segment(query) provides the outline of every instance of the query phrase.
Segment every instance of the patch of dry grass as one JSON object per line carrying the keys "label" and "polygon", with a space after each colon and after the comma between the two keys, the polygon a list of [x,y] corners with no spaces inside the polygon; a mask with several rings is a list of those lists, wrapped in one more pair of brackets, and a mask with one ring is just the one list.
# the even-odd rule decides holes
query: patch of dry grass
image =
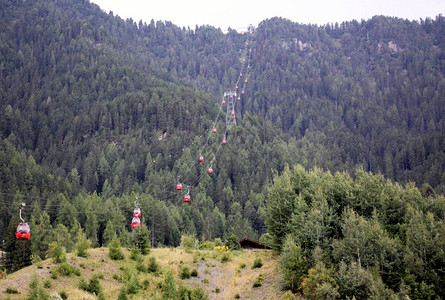
{"label": "patch of dry grass", "polygon": [[[95,299],[94,295],[79,289],[79,283],[82,277],[87,283],[95,273],[103,276],[100,282],[106,299],[115,299],[124,285],[122,279],[125,273],[136,275],[140,286],[136,294],[132,295],[132,299],[162,299],[162,293],[159,289],[159,284],[164,281],[164,274],[169,270],[173,271],[177,285],[181,282],[185,285],[192,287],[200,286],[207,291],[210,299],[233,299],[237,293],[243,299],[279,299],[282,292],[279,287],[279,276],[277,259],[272,252],[259,251],[255,252],[248,252],[236,251],[230,252],[228,262],[222,262],[223,253],[212,250],[195,250],[187,252],[178,248],[172,248],[152,249],[150,253],[144,257],[142,264],[148,267],[149,257],[154,257],[160,268],[158,274],[138,272],[136,268],[138,262],[130,259],[130,254],[128,250],[122,249],[126,259],[119,261],[110,260],[107,247],[98,249],[89,249],[87,259],[68,254],[68,263],[80,269],[81,275],[63,276],[59,274],[57,279],[52,279],[50,271],[59,267],[48,259],[9,275],[0,280],[0,299],[25,299],[29,291],[29,286],[33,274],[37,274],[42,285],[45,280],[51,281],[51,287],[45,290],[50,294],[63,291],[68,295],[69,299]],[[179,272],[184,266],[198,270],[198,276],[185,280],[179,279]],[[253,288],[253,284],[259,274],[263,274],[264,281],[261,287]],[[20,294],[4,294],[7,287],[17,288]],[[261,268],[251,268],[256,258],[260,258],[263,263]]]}

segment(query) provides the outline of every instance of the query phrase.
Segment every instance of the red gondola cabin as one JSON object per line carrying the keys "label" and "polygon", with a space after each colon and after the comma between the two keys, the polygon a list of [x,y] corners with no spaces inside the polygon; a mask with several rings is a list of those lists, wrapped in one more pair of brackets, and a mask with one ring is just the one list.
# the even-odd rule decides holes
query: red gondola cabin
{"label": "red gondola cabin", "polygon": [[213,170],[210,166],[208,169],[208,174],[212,174],[213,172]]}
{"label": "red gondola cabin", "polygon": [[226,144],[226,140],[224,138],[221,143],[223,145],[225,145]]}
{"label": "red gondola cabin", "polygon": [[16,238],[19,240],[28,240],[30,237],[30,228],[28,224],[26,223],[20,223],[17,228],[16,234]]}
{"label": "red gondola cabin", "polygon": [[198,158],[199,162],[200,162],[204,161],[204,157],[203,156],[199,156],[199,160]]}
{"label": "red gondola cabin", "polygon": [[133,217],[131,225],[132,228],[141,227],[141,222],[139,218],[140,217]]}
{"label": "red gondola cabin", "polygon": [[138,208],[134,208],[133,215],[135,217],[141,217],[141,209],[137,207]]}
{"label": "red gondola cabin", "polygon": [[182,190],[182,184],[180,183],[178,183],[176,187],[177,190]]}
{"label": "red gondola cabin", "polygon": [[190,202],[190,195],[188,194],[187,193],[184,197],[184,202]]}
{"label": "red gondola cabin", "polygon": [[215,129],[214,127],[212,131],[214,132],[212,133],[214,133],[218,132],[217,131],[216,127]]}

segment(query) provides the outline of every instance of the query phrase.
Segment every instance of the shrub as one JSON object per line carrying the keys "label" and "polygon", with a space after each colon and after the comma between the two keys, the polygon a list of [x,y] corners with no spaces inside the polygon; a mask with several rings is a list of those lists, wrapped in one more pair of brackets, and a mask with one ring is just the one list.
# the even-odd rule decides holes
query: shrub
{"label": "shrub", "polygon": [[79,276],[81,275],[80,269],[77,268],[65,262],[59,266],[57,270],[59,274],[66,276],[70,276],[72,274]]}
{"label": "shrub", "polygon": [[12,287],[8,287],[5,292],[8,294],[17,294],[20,292],[16,289],[18,288]]}
{"label": "shrub", "polygon": [[202,287],[197,286],[192,288],[193,287],[188,287],[181,284],[178,289],[178,299],[183,299],[200,300],[204,300],[208,299],[208,296]]}
{"label": "shrub", "polygon": [[180,247],[187,251],[189,251],[195,249],[196,249],[197,241],[194,236],[190,235],[182,235],[181,238]]}
{"label": "shrub", "polygon": [[188,266],[183,266],[185,267],[181,268],[180,274],[180,278],[183,279],[189,279],[191,277],[190,270]]}
{"label": "shrub", "polygon": [[214,240],[215,246],[223,246],[224,244],[221,239],[222,238],[215,238]]}
{"label": "shrub", "polygon": [[151,273],[155,273],[158,272],[160,267],[159,266],[157,262],[155,257],[150,257],[149,260],[147,271],[147,272]]}
{"label": "shrub", "polygon": [[259,268],[261,268],[263,264],[262,265],[262,261],[261,258],[256,258],[258,259],[255,259],[253,264],[252,269]]}
{"label": "shrub", "polygon": [[119,294],[117,298],[117,300],[126,300],[128,299],[127,292],[125,288],[121,288]]}
{"label": "shrub", "polygon": [[309,299],[334,299],[339,296],[340,296],[337,291],[338,287],[335,280],[332,276],[333,272],[325,267],[323,263],[317,263],[316,266],[308,271],[308,277],[304,278],[303,283],[303,291],[305,296]]}
{"label": "shrub", "polygon": [[55,242],[49,244],[48,255],[52,259],[54,263],[62,263],[67,261],[66,255],[66,251],[64,247]]}
{"label": "shrub", "polygon": [[139,263],[136,265],[136,269],[140,272],[144,272],[143,273],[147,272],[147,270],[145,266],[143,264]]}
{"label": "shrub", "polygon": [[295,296],[292,291],[288,290],[290,291],[288,291],[282,295],[281,299],[284,300],[295,300]]}
{"label": "shrub", "polygon": [[213,250],[215,246],[215,242],[208,241],[204,241],[206,242],[201,243],[198,248],[201,250]]}
{"label": "shrub", "polygon": [[48,279],[44,281],[43,286],[43,287],[47,289],[51,288],[52,284],[51,286],[51,281]]}
{"label": "shrub", "polygon": [[305,254],[300,245],[297,245],[291,235],[288,235],[285,240],[282,250],[280,258],[280,263],[282,274],[282,282],[285,289],[290,289],[294,292],[298,291],[301,287],[301,285],[303,278],[306,273],[307,265]]}
{"label": "shrub", "polygon": [[240,299],[241,298],[238,292],[237,294],[235,294],[234,298],[236,299]]}
{"label": "shrub", "polygon": [[170,271],[166,273],[164,281],[161,285],[162,285],[162,290],[165,298],[170,299],[176,299],[177,294],[176,285],[172,271]]}
{"label": "shrub", "polygon": [[140,285],[138,280],[137,277],[132,275],[132,276],[129,277],[126,282],[125,287],[127,291],[127,294],[137,294],[139,289],[140,289]]}
{"label": "shrub", "polygon": [[253,284],[253,286],[254,288],[261,287],[264,279],[263,280],[263,276],[264,275],[260,274],[259,275]]}
{"label": "shrub", "polygon": [[221,259],[222,264],[223,263],[227,263],[226,262],[230,261],[231,257],[229,253],[224,253]]}
{"label": "shrub", "polygon": [[237,250],[241,249],[241,244],[240,246],[239,239],[235,236],[237,235],[233,234],[227,238],[225,245],[231,250]]}
{"label": "shrub", "polygon": [[146,279],[142,282],[142,286],[144,289],[148,289],[149,285],[150,285],[150,281],[147,279]]}
{"label": "shrub", "polygon": [[112,260],[121,260],[125,257],[124,256],[121,250],[121,246],[119,240],[116,238],[118,237],[114,237],[110,243],[109,248],[109,255]]}
{"label": "shrub", "polygon": [[197,277],[198,275],[198,271],[195,267],[191,272],[190,275],[193,277]]}
{"label": "shrub", "polygon": [[142,225],[142,226],[133,230],[132,237],[132,244],[135,245],[135,248],[139,249],[141,254],[144,255],[148,254],[150,251],[150,232],[145,224]]}
{"label": "shrub", "polygon": [[39,282],[37,275],[33,275],[30,285],[30,291],[28,297],[25,299],[30,300],[44,300],[49,299],[49,296],[43,289],[40,285]]}
{"label": "shrub", "polygon": [[59,295],[62,300],[66,300],[68,297],[67,293],[65,291],[61,291],[60,293],[59,291]]}
{"label": "shrub", "polygon": [[82,279],[79,284],[79,287],[84,290],[91,293],[98,295],[101,294],[102,289],[100,283],[99,278],[97,274],[94,274],[90,280],[89,284],[88,284]]}
{"label": "shrub", "polygon": [[383,297],[379,294],[385,291],[383,283],[379,277],[374,278],[372,272],[361,267],[358,263],[354,262],[347,264],[344,261],[340,262],[338,271],[336,275],[335,281],[338,285],[338,291],[342,297],[355,297],[358,299],[381,298]]}
{"label": "shrub", "polygon": [[140,261],[141,253],[141,252],[139,248],[133,248],[131,251],[130,258],[133,260],[137,261],[139,259]]}
{"label": "shrub", "polygon": [[76,244],[76,255],[80,257],[87,257],[87,251],[91,246],[91,241],[89,240],[82,234],[79,238],[78,242]]}

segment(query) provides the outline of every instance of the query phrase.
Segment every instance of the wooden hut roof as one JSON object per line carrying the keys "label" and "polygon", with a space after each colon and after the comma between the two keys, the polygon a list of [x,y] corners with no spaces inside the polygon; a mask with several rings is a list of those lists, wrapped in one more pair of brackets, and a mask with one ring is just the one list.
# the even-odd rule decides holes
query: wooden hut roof
{"label": "wooden hut roof", "polygon": [[239,240],[239,242],[242,248],[248,248],[265,249],[272,249],[272,247],[268,245],[246,238],[243,239]]}

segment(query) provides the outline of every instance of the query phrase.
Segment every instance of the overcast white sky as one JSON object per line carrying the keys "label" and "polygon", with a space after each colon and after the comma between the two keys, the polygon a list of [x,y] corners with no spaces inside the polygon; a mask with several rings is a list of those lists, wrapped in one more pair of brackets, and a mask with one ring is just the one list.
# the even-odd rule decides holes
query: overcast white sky
{"label": "overcast white sky", "polygon": [[149,23],[151,19],[157,20],[170,21],[179,26],[190,26],[191,30],[197,25],[211,25],[225,30],[229,27],[233,29],[240,29],[250,24],[256,25],[263,20],[277,16],[286,18],[298,23],[323,25],[327,23],[332,23],[345,21],[367,19],[375,15],[395,16],[412,20],[429,17],[434,18],[439,14],[445,14],[445,0],[316,0],[245,0],[241,1],[231,0],[216,1],[207,0],[89,0],[97,4],[106,12],[110,11],[124,19],[131,17],[136,22],[142,20]]}

